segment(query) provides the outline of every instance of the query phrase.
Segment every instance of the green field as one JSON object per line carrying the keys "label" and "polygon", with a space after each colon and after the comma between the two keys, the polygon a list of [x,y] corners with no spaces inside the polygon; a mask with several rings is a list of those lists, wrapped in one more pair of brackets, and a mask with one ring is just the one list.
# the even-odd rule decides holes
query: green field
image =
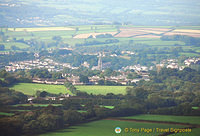
{"label": "green field", "polygon": [[82,110],[78,110],[79,113],[86,113],[87,111]]}
{"label": "green field", "polygon": [[[64,85],[50,85],[44,84],[26,83],[20,83],[15,85],[14,86],[10,88],[13,89],[17,91],[21,92],[27,95],[35,95],[37,91],[46,91],[50,93],[57,94],[61,93],[65,94],[67,93],[72,94],[68,89],[67,91]],[[104,95],[108,93],[121,94],[125,94],[126,92],[126,87],[128,86],[75,86],[78,90],[89,93],[98,94],[104,94]]]}
{"label": "green field", "polygon": [[171,46],[176,44],[181,45],[185,45],[185,43],[180,41],[163,41],[159,39],[155,39],[153,40],[147,41],[149,40],[143,41],[136,41],[136,43],[147,44],[145,45],[156,46]]}
{"label": "green field", "polygon": [[192,109],[197,110],[200,108],[200,107],[192,107]]}
{"label": "green field", "polygon": [[5,45],[5,49],[8,49],[6,50],[11,49],[11,46],[15,46],[21,49],[28,48],[29,46],[23,43],[13,42],[1,42],[0,44],[1,44]]}
{"label": "green field", "polygon": [[9,116],[11,116],[15,114],[11,113],[0,112],[0,115]]}
{"label": "green field", "polygon": [[51,85],[43,84],[27,83],[20,83],[15,85],[10,89],[13,89],[17,91],[21,92],[27,95],[35,95],[37,91],[46,91],[53,94],[57,94],[61,93],[65,94],[67,93],[71,94],[72,93],[68,90],[65,89],[67,88],[63,85]]}
{"label": "green field", "polygon": [[5,79],[4,78],[0,78],[0,80],[4,81]]}
{"label": "green field", "polygon": [[[131,132],[125,133],[124,130],[126,128],[133,128],[138,129],[145,128],[152,129],[161,128],[165,129],[170,128],[182,128],[186,126],[176,125],[161,124],[153,123],[148,123],[130,122],[124,121],[106,120],[99,120],[101,121],[96,121],[79,125],[70,127],[67,129],[62,130],[55,132],[44,134],[39,136],[118,136],[144,136],[157,135],[162,133],[158,133],[154,132],[150,133],[138,132],[140,133],[135,132]],[[116,127],[120,127],[122,130],[121,134],[116,134],[114,131]]]}
{"label": "green field", "polygon": [[27,32],[31,31],[29,32],[36,31],[60,31],[64,30],[62,31],[66,30],[64,31],[68,30],[66,31],[70,30],[74,30],[74,29],[67,27],[35,27],[31,28],[14,28],[16,29],[12,28],[8,28],[9,31],[22,31],[26,32],[29,31]]}
{"label": "green field", "polygon": [[[46,107],[50,104],[16,104],[18,105],[12,105],[15,107],[22,106],[27,107],[28,106],[41,107]],[[62,106],[62,104],[51,104],[53,106]]]}
{"label": "green field", "polygon": [[106,95],[107,93],[120,94],[125,94],[126,92],[126,87],[128,86],[74,86],[78,89],[76,90],[79,90],[83,92],[87,92],[89,94],[99,94]]}
{"label": "green field", "polygon": [[108,109],[114,109],[116,107],[112,106],[100,106]]}
{"label": "green field", "polygon": [[143,115],[139,115],[127,117],[123,117],[123,118],[128,119],[133,119],[146,120],[161,121],[177,122],[182,123],[187,123],[196,124],[200,124],[200,117],[198,116],[179,116],[163,115],[149,115],[145,114]]}

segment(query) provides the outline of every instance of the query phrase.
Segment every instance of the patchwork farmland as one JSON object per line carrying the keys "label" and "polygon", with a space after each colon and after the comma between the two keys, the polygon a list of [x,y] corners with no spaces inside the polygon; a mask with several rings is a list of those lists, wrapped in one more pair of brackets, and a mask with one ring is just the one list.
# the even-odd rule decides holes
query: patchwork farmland
{"label": "patchwork farmland", "polygon": [[[37,39],[38,42],[46,43],[45,44],[49,50],[50,49],[55,48],[53,37],[58,37],[62,38],[62,44],[68,45],[75,48],[77,44],[84,44],[84,42],[98,41],[99,42],[104,41],[110,38],[96,38],[97,35],[107,34],[111,34],[113,37],[109,39],[118,39],[120,42],[116,43],[92,45],[89,47],[97,47],[106,46],[119,45],[121,46],[129,43],[130,40],[133,40],[140,44],[151,45],[149,46],[159,45],[159,47],[164,46],[166,47],[174,45],[185,45],[177,41],[170,41],[169,45],[167,41],[160,40],[162,36],[181,35],[189,36],[199,38],[200,36],[200,31],[198,26],[194,27],[190,26],[185,27],[153,26],[155,27],[149,26],[137,26],[129,25],[125,26],[109,25],[88,25],[86,26],[78,26],[56,27],[50,27],[16,28],[1,28],[1,30],[7,37],[7,41],[0,41],[0,45],[1,44],[5,45],[5,51],[11,51],[14,49],[12,46],[18,47],[14,50],[27,50],[31,47],[29,42],[23,42],[26,40],[32,40]],[[159,40],[158,44],[155,42]],[[183,49],[187,48],[183,46]]]}

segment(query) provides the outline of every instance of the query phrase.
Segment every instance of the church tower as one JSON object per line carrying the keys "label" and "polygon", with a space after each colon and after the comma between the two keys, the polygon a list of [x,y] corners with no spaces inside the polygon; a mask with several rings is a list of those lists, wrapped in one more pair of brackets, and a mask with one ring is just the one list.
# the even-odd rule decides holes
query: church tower
{"label": "church tower", "polygon": [[102,53],[99,53],[98,68],[98,70],[102,70]]}

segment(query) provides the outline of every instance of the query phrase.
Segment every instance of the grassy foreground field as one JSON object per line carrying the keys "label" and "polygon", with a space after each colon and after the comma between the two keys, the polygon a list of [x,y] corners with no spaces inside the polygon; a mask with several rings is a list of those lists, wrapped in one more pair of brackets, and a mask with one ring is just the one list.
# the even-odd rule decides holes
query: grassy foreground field
{"label": "grassy foreground field", "polygon": [[83,92],[87,92],[88,94],[92,93],[93,94],[99,94],[106,95],[107,93],[120,94],[125,94],[126,92],[126,87],[128,86],[75,86],[77,89]]}
{"label": "grassy foreground field", "polygon": [[27,83],[20,83],[15,85],[10,89],[13,89],[17,91],[21,92],[27,95],[35,95],[37,91],[46,91],[50,93],[56,94],[63,93],[63,94],[70,93],[70,94],[72,93],[68,90],[65,89],[67,88],[63,85],[51,85],[43,84]]}
{"label": "grassy foreground field", "polygon": [[[136,132],[129,132],[127,133],[123,130],[126,128],[133,128],[138,129],[140,130],[141,128],[152,129],[161,128],[165,129],[170,128],[182,128],[185,126],[177,125],[159,124],[152,123],[148,123],[130,122],[124,121],[106,120],[99,120],[101,121],[97,121],[70,127],[67,129],[62,130],[55,132],[44,134],[39,136],[117,136],[115,135],[122,136],[143,136],[158,135],[162,133],[152,132],[153,133]],[[114,131],[116,127],[120,127],[122,130],[123,131],[119,134],[116,134],[115,131]]]}
{"label": "grassy foreground field", "polygon": [[145,115],[138,115],[134,116],[124,117],[123,118],[127,119],[131,119],[146,120],[161,121],[175,122],[184,123],[199,124],[200,124],[200,117],[198,116],[179,116],[163,115],[149,115],[143,114]]}

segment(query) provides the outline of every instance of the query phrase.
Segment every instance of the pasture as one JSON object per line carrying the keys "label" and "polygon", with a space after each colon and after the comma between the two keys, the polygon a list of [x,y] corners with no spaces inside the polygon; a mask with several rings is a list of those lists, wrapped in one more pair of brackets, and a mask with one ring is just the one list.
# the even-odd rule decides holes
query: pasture
{"label": "pasture", "polygon": [[53,94],[57,94],[61,93],[65,94],[67,93],[71,94],[72,93],[68,90],[66,88],[64,85],[51,85],[43,84],[27,83],[21,83],[17,84],[10,88],[15,90],[21,92],[27,95],[35,95],[37,91],[45,91]]}
{"label": "pasture", "polygon": [[[44,84],[26,83],[20,83],[15,85],[14,86],[10,88],[13,89],[17,91],[21,92],[27,95],[35,95],[37,91],[45,91],[53,94],[57,94],[61,93],[66,94],[66,93],[73,94],[68,90],[65,89],[67,88],[63,85],[52,85]],[[99,94],[106,95],[107,93],[120,94],[125,94],[126,92],[126,87],[128,86],[96,86],[92,85],[94,86],[87,85],[89,86],[85,85],[87,86],[75,86],[77,89],[83,92],[87,92],[88,94],[92,93],[93,94]]]}
{"label": "pasture", "polygon": [[159,47],[166,46],[172,46],[176,44],[181,45],[185,45],[185,43],[180,41],[163,41],[159,39],[155,39],[153,40],[149,40],[151,41],[145,40],[147,41],[140,40],[142,41],[137,41],[134,43],[139,43],[148,45],[153,46],[161,46]]}
{"label": "pasture", "polygon": [[22,49],[30,47],[27,45],[27,44],[15,42],[0,42],[0,44],[3,44],[4,45],[6,50],[11,50],[12,45],[13,46],[17,46],[15,47]]}
{"label": "pasture", "polygon": [[114,106],[110,106],[100,105],[98,106],[103,107],[109,109],[114,109],[116,107]]}
{"label": "pasture", "polygon": [[[154,132],[149,133],[141,132],[127,132],[127,133],[123,130],[126,128],[133,128],[141,130],[141,128],[145,128],[152,129],[161,128],[165,129],[170,128],[182,128],[186,126],[176,125],[163,124],[153,123],[145,123],[135,122],[125,121],[107,120],[99,120],[101,121],[96,121],[92,122],[69,127],[69,128],[54,132],[43,134],[39,136],[103,136],[101,135],[108,136],[116,136],[114,135],[122,136],[126,135],[127,136],[136,136],[140,135],[145,136],[154,135],[158,135],[162,133]],[[116,134],[115,131],[114,131],[116,127],[120,127],[122,130],[123,131],[119,134]]]}
{"label": "pasture", "polygon": [[14,113],[10,113],[0,112],[0,115],[6,116],[10,116],[14,115]]}
{"label": "pasture", "polygon": [[76,90],[79,90],[83,92],[87,92],[88,94],[92,94],[90,93],[98,95],[99,94],[106,95],[107,93],[120,94],[126,94],[126,87],[128,86],[97,86],[95,85],[91,86],[87,85],[89,86],[74,86],[78,89]]}
{"label": "pasture", "polygon": [[75,30],[73,28],[67,27],[35,27],[31,28],[8,28],[9,31],[18,31],[16,32],[21,31],[27,32],[42,31],[64,31]]}
{"label": "pasture", "polygon": [[143,114],[145,115],[140,115],[125,117],[122,118],[127,119],[131,119],[146,120],[161,121],[175,122],[184,123],[199,124],[200,124],[200,117],[198,116],[180,116],[164,115],[151,115]]}

